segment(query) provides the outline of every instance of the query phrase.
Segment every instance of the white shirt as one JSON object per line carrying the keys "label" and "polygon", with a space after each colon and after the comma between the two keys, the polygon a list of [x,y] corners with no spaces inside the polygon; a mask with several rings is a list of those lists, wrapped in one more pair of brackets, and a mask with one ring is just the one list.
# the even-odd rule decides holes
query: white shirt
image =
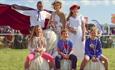
{"label": "white shirt", "polygon": [[30,26],[34,26],[39,25],[42,27],[44,27],[44,23],[46,18],[49,18],[51,14],[45,11],[40,11],[39,15],[39,19],[38,16],[38,11],[36,10],[31,10],[21,11],[21,12],[17,10],[19,12],[27,16],[30,16]]}

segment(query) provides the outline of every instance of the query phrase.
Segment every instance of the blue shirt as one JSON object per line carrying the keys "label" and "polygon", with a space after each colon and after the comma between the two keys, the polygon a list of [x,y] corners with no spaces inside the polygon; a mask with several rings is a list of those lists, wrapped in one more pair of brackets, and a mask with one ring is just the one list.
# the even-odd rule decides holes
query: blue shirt
{"label": "blue shirt", "polygon": [[[101,41],[97,38],[96,38],[93,40],[92,40],[89,38],[88,38],[85,43],[85,54],[91,57],[92,58],[95,54],[96,57],[100,57],[102,53],[102,46]],[[91,47],[92,43],[94,47],[94,48]]]}
{"label": "blue shirt", "polygon": [[64,41],[64,39],[63,41],[62,39],[58,41],[57,46],[58,49],[65,54],[69,54],[70,53],[73,46],[72,42],[69,40]]}

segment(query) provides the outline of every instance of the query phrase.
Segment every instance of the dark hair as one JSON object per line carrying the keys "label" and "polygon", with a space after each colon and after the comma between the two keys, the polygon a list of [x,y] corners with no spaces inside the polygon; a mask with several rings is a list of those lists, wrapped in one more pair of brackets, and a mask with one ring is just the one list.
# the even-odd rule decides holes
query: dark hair
{"label": "dark hair", "polygon": [[69,16],[68,14],[67,20],[67,22],[72,15],[72,12],[70,10]]}
{"label": "dark hair", "polygon": [[76,4],[74,5],[73,5],[70,7],[70,12],[67,18],[67,22],[68,21],[70,17],[71,17],[73,13],[71,11],[72,9],[76,8],[80,9],[80,6]]}
{"label": "dark hair", "polygon": [[38,6],[38,4],[42,4],[42,1],[38,1],[37,4]]}
{"label": "dark hair", "polygon": [[68,30],[66,29],[62,29],[61,31],[61,35],[63,32],[68,32]]}

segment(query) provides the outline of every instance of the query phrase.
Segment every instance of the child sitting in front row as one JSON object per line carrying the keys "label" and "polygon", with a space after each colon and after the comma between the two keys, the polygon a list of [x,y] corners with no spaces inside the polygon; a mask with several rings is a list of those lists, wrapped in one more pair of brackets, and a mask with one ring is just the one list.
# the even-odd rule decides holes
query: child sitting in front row
{"label": "child sitting in front row", "polygon": [[60,68],[60,62],[62,59],[66,59],[69,60],[67,59],[71,60],[72,64],[71,62],[72,66],[71,64],[72,70],[76,70],[77,57],[74,55],[69,53],[73,50],[72,49],[73,45],[71,41],[69,40],[68,39],[69,35],[68,37],[68,31],[66,30],[62,30],[61,33],[61,38],[59,41],[58,39],[57,48],[59,55],[55,57],[55,65],[57,70],[61,69]]}
{"label": "child sitting in front row", "polygon": [[54,64],[54,60],[53,56],[52,56],[49,54],[45,52],[46,46],[47,46],[45,37],[44,37],[42,29],[40,26],[34,26],[32,31],[31,34],[30,38],[28,42],[28,47],[30,51],[30,53],[27,57],[25,63],[25,70],[29,70],[29,68],[31,61],[35,59],[36,56],[35,55],[39,53],[39,55],[43,56],[41,57],[43,58],[50,61],[53,65]]}
{"label": "child sitting in front row", "polygon": [[105,62],[103,63],[105,68],[105,70],[108,70],[108,60],[102,53],[102,45],[100,40],[97,36],[98,31],[96,27],[92,27],[91,31],[90,32],[90,37],[86,40],[85,45],[85,55],[80,67],[80,70],[84,70],[84,68],[89,61],[89,60],[93,60],[91,61],[95,62],[99,60],[102,62],[103,61]]}

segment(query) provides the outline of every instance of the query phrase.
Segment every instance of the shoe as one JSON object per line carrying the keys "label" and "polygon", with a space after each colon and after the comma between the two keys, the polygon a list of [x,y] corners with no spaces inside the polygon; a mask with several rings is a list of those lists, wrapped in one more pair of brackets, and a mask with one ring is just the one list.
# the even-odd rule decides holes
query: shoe
{"label": "shoe", "polygon": [[25,70],[29,70],[27,67]]}
{"label": "shoe", "polygon": [[76,69],[72,69],[70,70],[74,70]]}

